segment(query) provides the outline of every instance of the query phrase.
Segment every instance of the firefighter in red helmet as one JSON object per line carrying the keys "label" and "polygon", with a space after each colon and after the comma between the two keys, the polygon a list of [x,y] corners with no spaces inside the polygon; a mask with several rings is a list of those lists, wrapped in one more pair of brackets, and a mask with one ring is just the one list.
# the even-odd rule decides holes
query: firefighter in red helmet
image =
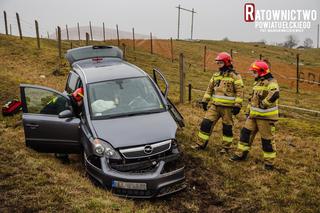
{"label": "firefighter in red helmet", "polygon": [[257,60],[251,64],[249,70],[253,72],[255,79],[252,92],[249,99],[249,104],[247,108],[247,114],[248,116],[244,126],[241,131],[240,140],[236,154],[229,160],[236,161],[241,161],[246,160],[252,143],[257,132],[259,131],[261,138],[265,169],[273,169],[274,165],[273,165],[276,154],[274,143],[275,123],[278,119],[278,110],[279,88],[277,81],[275,80],[270,71],[269,65],[267,61]]}
{"label": "firefighter in red helmet", "polygon": [[198,149],[204,149],[207,145],[214,126],[221,117],[222,121],[222,134],[223,132],[221,153],[224,153],[228,151],[233,141],[233,115],[237,115],[240,111],[243,99],[243,82],[241,77],[233,68],[231,56],[226,51],[218,54],[215,60],[219,67],[219,71],[213,74],[206,91],[202,100],[202,105],[206,113],[200,125],[200,129],[198,133],[198,141],[191,147]]}

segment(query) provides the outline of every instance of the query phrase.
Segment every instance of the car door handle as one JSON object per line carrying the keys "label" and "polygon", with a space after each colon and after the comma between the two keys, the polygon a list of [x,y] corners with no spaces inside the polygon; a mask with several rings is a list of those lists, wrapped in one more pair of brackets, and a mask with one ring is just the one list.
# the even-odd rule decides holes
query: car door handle
{"label": "car door handle", "polygon": [[26,127],[28,127],[32,129],[35,129],[39,127],[39,125],[37,124],[26,124]]}

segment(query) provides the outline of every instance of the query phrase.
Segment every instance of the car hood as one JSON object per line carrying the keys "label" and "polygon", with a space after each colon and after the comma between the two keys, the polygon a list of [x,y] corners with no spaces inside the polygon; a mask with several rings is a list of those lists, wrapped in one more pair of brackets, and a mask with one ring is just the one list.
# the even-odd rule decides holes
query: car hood
{"label": "car hood", "polygon": [[143,145],[165,140],[170,139],[175,137],[177,126],[175,122],[170,113],[167,111],[165,112],[134,116],[126,117],[121,117],[109,119],[101,120],[92,120],[92,123],[98,137],[99,138],[108,142],[115,148]]}

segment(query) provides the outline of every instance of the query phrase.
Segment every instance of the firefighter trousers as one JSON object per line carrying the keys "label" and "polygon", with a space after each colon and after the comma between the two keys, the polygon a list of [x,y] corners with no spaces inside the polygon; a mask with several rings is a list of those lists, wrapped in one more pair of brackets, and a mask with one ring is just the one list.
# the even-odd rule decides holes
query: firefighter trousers
{"label": "firefighter trousers", "polygon": [[224,148],[228,148],[231,146],[233,139],[233,132],[232,128],[233,126],[232,107],[229,107],[212,105],[208,110],[205,115],[200,125],[200,129],[198,135],[200,141],[198,145],[202,145],[208,142],[213,129],[218,120],[219,120],[221,117],[223,126],[222,129],[223,135],[222,144]]}
{"label": "firefighter trousers", "polygon": [[241,156],[244,152],[249,152],[250,148],[257,133],[259,132],[261,136],[262,147],[264,160],[266,164],[268,164],[272,165],[276,156],[276,152],[274,140],[275,128],[275,122],[276,121],[251,118],[247,118],[247,119],[244,126],[241,131],[240,140],[238,144],[237,151],[237,155]]}

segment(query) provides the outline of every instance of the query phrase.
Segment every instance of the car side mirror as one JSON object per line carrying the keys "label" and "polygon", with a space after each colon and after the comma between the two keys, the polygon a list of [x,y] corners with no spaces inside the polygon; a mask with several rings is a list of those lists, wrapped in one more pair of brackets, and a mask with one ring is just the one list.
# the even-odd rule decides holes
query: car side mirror
{"label": "car side mirror", "polygon": [[72,111],[70,110],[65,110],[61,112],[60,112],[58,116],[60,118],[70,118],[74,117],[74,115]]}

